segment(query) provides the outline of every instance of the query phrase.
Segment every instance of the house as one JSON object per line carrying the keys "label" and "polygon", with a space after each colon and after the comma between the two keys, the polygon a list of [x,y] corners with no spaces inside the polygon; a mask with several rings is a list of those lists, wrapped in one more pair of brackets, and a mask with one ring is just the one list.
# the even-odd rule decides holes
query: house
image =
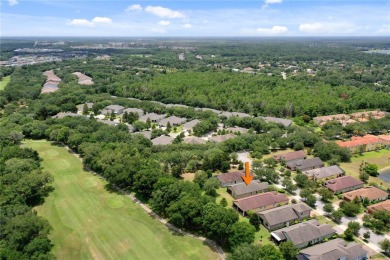
{"label": "house", "polygon": [[331,179],[333,178],[340,177],[345,173],[340,167],[336,165],[333,165],[331,166],[310,170],[303,172],[308,178],[317,181]]}
{"label": "house", "polygon": [[195,108],[196,111],[209,111],[213,113],[218,115],[222,113],[222,111],[214,109],[208,108]]}
{"label": "house", "polygon": [[162,115],[154,113],[147,113],[149,114],[144,115],[139,118],[139,121],[143,122],[147,122],[148,119],[148,117],[151,122],[156,123],[163,119],[164,117],[165,119],[165,115]]}
{"label": "house", "polygon": [[364,182],[356,179],[350,176],[345,176],[337,178],[331,180],[325,181],[325,187],[327,188],[335,194],[342,193],[358,189],[363,187],[364,186]]}
{"label": "house", "polygon": [[76,117],[81,115],[70,112],[61,112],[51,117],[54,118],[61,119],[67,117]]}
{"label": "house", "polygon": [[75,107],[77,107],[77,111],[80,113],[82,113],[84,109],[84,105],[87,105],[88,110],[91,110],[93,107],[94,103],[90,102],[88,102],[84,104],[80,104]]}
{"label": "house", "polygon": [[274,191],[268,192],[251,196],[249,197],[238,199],[233,202],[233,208],[237,210],[241,214],[244,216],[250,210],[254,212],[258,212],[266,210],[280,206],[288,204],[289,200],[285,194],[280,194]]}
{"label": "house", "polygon": [[268,186],[269,186],[267,182],[261,182],[258,180],[254,180],[248,185],[245,183],[240,183],[232,185],[227,187],[227,192],[232,195],[233,199],[238,199],[254,195],[256,194],[265,192],[268,188]]}
{"label": "house", "polygon": [[125,123],[125,124],[127,127],[129,132],[131,133],[135,131],[135,129],[131,124]]}
{"label": "house", "polygon": [[364,152],[372,151],[376,150],[381,149],[383,145],[383,141],[376,136],[372,135],[366,135],[362,137],[358,136],[354,136],[348,141],[336,141],[337,144],[341,147],[343,147],[347,149],[352,153],[357,153],[361,151]]}
{"label": "house", "polygon": [[117,121],[105,120],[97,119],[97,123],[98,122],[108,125],[113,126],[117,126],[119,123]]}
{"label": "house", "polygon": [[150,140],[151,138],[151,131],[142,131],[140,132],[134,132],[133,135],[141,135]]}
{"label": "house", "polygon": [[343,199],[347,201],[351,201],[356,197],[360,199],[360,200],[367,199],[371,202],[375,202],[384,201],[388,199],[389,195],[387,192],[380,189],[376,187],[370,186],[368,187],[363,187],[363,188],[348,192],[343,194]]}
{"label": "house", "polygon": [[123,110],[123,113],[129,113],[127,114],[133,113],[138,114],[139,118],[140,117],[144,115],[144,111],[142,109],[136,108],[127,108]]}
{"label": "house", "polygon": [[238,133],[240,134],[244,134],[248,133],[248,129],[240,127],[228,127],[230,128],[226,128],[225,130],[234,134]]}
{"label": "house", "polygon": [[242,171],[238,171],[234,172],[224,173],[216,176],[217,179],[219,180],[221,187],[225,187],[239,183],[243,183],[243,179],[241,178],[246,174]]}
{"label": "house", "polygon": [[247,117],[252,117],[248,114],[239,112],[220,112],[222,113],[218,116],[222,117],[226,117],[227,118],[235,116],[238,117],[242,118]]}
{"label": "house", "polygon": [[337,233],[329,224],[320,224],[317,220],[313,219],[311,220],[274,231],[271,234],[271,238],[278,244],[283,242],[290,241],[298,248],[303,248],[323,241],[327,238],[330,238]]}
{"label": "house", "polygon": [[369,206],[367,206],[367,209],[369,213],[372,213],[377,210],[385,210],[390,212],[390,200],[386,200]]}
{"label": "house", "polygon": [[190,144],[205,144],[206,142],[207,141],[203,139],[198,137],[192,136],[187,136],[189,137],[184,137],[183,139],[183,143]]}
{"label": "house", "polygon": [[190,108],[189,106],[180,104],[166,104],[165,106],[168,108]]}
{"label": "house", "polygon": [[78,84],[83,85],[93,85],[94,83],[91,77],[88,76],[80,72],[76,72],[72,73],[72,74],[77,76],[78,78]]}
{"label": "house", "polygon": [[[350,115],[344,114],[339,114],[335,115],[321,116],[315,117],[314,116],[313,121],[317,124],[321,126],[328,122],[333,121],[339,122],[341,123],[345,121],[348,121],[351,117]],[[354,120],[353,122],[355,122]]]}
{"label": "house", "polygon": [[273,230],[284,227],[288,227],[288,226],[296,221],[300,221],[306,218],[310,217],[310,213],[312,209],[305,203],[298,203],[296,204],[291,204],[264,211],[258,213],[258,215],[261,220],[263,225],[269,230]]}
{"label": "house", "polygon": [[295,151],[282,154],[273,156],[273,158],[279,162],[282,160],[287,163],[288,162],[293,162],[302,160],[306,159],[307,155],[306,154],[303,150],[298,150],[300,151]]}
{"label": "house", "polygon": [[167,126],[168,122],[171,126],[175,126],[183,124],[188,119],[184,118],[180,118],[175,116],[170,116],[170,117],[159,120],[158,123],[160,127],[164,127]]}
{"label": "house", "polygon": [[199,123],[200,123],[200,120],[196,119],[193,120],[188,122],[184,124],[183,124],[182,128],[183,126],[183,130],[188,131],[192,131],[193,127]]}
{"label": "house", "polygon": [[172,143],[174,139],[175,138],[169,137],[171,136],[167,136],[161,135],[163,136],[160,136],[156,138],[151,140],[152,144],[155,145],[168,145]]}
{"label": "house", "polygon": [[338,238],[324,243],[309,247],[300,251],[297,257],[297,260],[363,260],[367,259],[367,251],[363,249],[363,245],[354,242],[348,243],[342,239]]}
{"label": "house", "polygon": [[390,135],[378,135],[379,140],[385,148],[386,147],[390,147]]}
{"label": "house", "polygon": [[221,135],[213,136],[208,138],[208,141],[217,143],[224,142],[224,141],[237,137],[233,134],[224,134],[226,135]]}
{"label": "house", "polygon": [[368,111],[358,112],[350,114],[351,118],[360,121],[366,121],[371,118],[374,119],[379,119],[385,117],[388,113],[388,112],[377,110],[373,111]]}
{"label": "house", "polygon": [[119,105],[110,105],[104,108],[106,109],[104,110],[112,112],[117,115],[119,115],[123,113],[124,107]]}
{"label": "house", "polygon": [[287,168],[294,170],[307,171],[313,169],[320,168],[324,166],[324,164],[321,160],[320,158],[316,157],[314,158],[306,159],[302,160],[294,161],[286,163]]}
{"label": "house", "polygon": [[272,117],[266,116],[268,117],[258,117],[260,118],[267,122],[272,122],[274,123],[281,124],[286,127],[290,126],[292,124],[292,120],[288,119]]}

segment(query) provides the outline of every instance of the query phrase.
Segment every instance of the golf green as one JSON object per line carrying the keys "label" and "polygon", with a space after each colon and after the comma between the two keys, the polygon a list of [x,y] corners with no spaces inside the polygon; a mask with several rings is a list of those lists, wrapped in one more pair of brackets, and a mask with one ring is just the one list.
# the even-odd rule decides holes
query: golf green
{"label": "golf green", "polygon": [[80,160],[63,147],[55,146],[44,140],[36,141],[27,140],[23,145],[37,151],[43,160],[42,167],[54,175],[54,181],[53,185],[55,189],[46,199],[44,203],[36,208],[38,214],[48,220],[53,228],[50,237],[54,245],[53,252],[58,259],[217,259],[218,255],[201,241],[189,237],[173,234],[163,224],[152,218],[137,205],[125,196],[113,193],[105,189],[107,182],[92,174],[84,171]]}

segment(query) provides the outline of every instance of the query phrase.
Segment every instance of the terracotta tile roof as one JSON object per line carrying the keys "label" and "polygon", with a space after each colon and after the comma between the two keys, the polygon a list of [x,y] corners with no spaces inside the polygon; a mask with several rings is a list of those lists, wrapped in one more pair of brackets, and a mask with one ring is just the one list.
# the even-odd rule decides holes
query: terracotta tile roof
{"label": "terracotta tile roof", "polygon": [[371,211],[380,210],[385,210],[390,212],[390,200],[387,200],[385,201],[371,205],[366,208]]}
{"label": "terracotta tile roof", "polygon": [[280,203],[285,203],[289,201],[285,194],[278,194],[278,193],[274,191],[272,192],[268,192],[240,199],[234,201],[234,204],[243,211],[246,212],[246,211],[255,209],[268,206],[273,205],[277,206]]}
{"label": "terracotta tile roof", "polygon": [[341,147],[354,147],[362,145],[372,144],[376,144],[380,143],[379,137],[371,135],[367,135],[362,137],[356,136],[352,137],[350,141],[336,141],[337,144]]}
{"label": "terracotta tile roof", "polygon": [[345,176],[337,178],[336,178],[325,182],[325,186],[329,189],[333,191],[338,191],[347,188],[355,186],[364,184],[365,183],[361,181],[354,178],[350,176]]}
{"label": "terracotta tile roof", "polygon": [[385,141],[390,142],[390,135],[379,135],[378,138]]}
{"label": "terracotta tile roof", "polygon": [[359,189],[345,193],[344,192],[343,197],[349,199],[349,200],[353,200],[356,197],[362,198],[366,198],[370,200],[376,200],[384,197],[388,197],[389,195],[388,193],[376,187],[366,187]]}
{"label": "terracotta tile roof", "polygon": [[306,154],[303,150],[298,150],[300,151],[295,151],[282,154],[273,156],[274,159],[279,161],[279,160],[283,159],[287,162],[293,160],[301,159],[305,159],[307,155]]}

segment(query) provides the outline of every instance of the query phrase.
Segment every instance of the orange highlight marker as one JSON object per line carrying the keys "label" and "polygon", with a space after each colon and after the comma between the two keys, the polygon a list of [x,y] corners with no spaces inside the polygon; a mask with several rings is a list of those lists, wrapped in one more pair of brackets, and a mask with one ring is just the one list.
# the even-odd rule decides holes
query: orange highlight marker
{"label": "orange highlight marker", "polygon": [[249,185],[253,179],[253,176],[250,175],[249,162],[245,162],[245,176],[242,176],[242,178],[246,184],[247,185]]}

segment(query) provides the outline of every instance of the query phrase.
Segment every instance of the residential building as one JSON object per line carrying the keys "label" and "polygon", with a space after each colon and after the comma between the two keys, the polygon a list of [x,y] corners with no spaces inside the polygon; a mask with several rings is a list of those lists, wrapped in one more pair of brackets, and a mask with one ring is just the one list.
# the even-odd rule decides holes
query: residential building
{"label": "residential building", "polygon": [[389,196],[388,192],[382,190],[376,187],[370,186],[368,187],[363,187],[363,188],[348,192],[343,194],[343,199],[347,201],[351,201],[356,198],[356,197],[360,199],[360,200],[367,199],[371,202],[376,202],[383,201],[387,200]]}
{"label": "residential building", "polygon": [[73,117],[80,116],[80,115],[75,113],[69,112],[61,112],[51,117],[54,118],[61,119],[67,117]]}
{"label": "residential building", "polygon": [[238,133],[240,134],[244,134],[248,133],[248,129],[240,127],[228,127],[230,128],[226,128],[225,130],[234,134]]}
{"label": "residential building", "polygon": [[76,72],[72,73],[72,74],[77,76],[78,78],[78,84],[83,85],[93,85],[94,83],[91,77],[88,76],[80,72]]}
{"label": "residential building", "polygon": [[358,136],[354,136],[348,141],[336,141],[337,144],[341,147],[343,147],[347,149],[352,153],[365,152],[372,151],[380,149],[384,146],[384,142],[376,136],[372,135],[366,135],[362,137]]}
{"label": "residential building", "polygon": [[309,247],[300,251],[297,257],[297,260],[363,260],[367,259],[367,251],[363,249],[363,245],[353,242],[349,243],[339,238],[338,238],[324,243]]}
{"label": "residential building", "polygon": [[[328,122],[333,121],[341,123],[348,121],[351,117],[350,115],[344,114],[339,114],[335,115],[321,116],[315,117],[314,116],[313,121],[317,124],[321,126]],[[354,120],[353,122],[355,122]]]}
{"label": "residential building", "polygon": [[117,105],[113,104],[115,105],[110,105],[106,107],[105,108],[106,111],[110,111],[114,113],[115,114],[119,115],[123,113],[124,107],[119,105]]}
{"label": "residential building", "polygon": [[160,136],[156,138],[151,140],[151,141],[153,144],[154,145],[168,145],[172,143],[174,139],[175,138],[169,137],[171,136],[167,136],[161,135],[163,136]]}
{"label": "residential building", "polygon": [[267,122],[272,122],[274,123],[281,124],[286,127],[290,126],[292,124],[292,120],[288,119],[272,117],[266,116],[268,117],[258,117],[260,118]]}
{"label": "residential building", "polygon": [[325,187],[327,188],[335,194],[342,193],[358,189],[363,187],[364,186],[364,182],[354,178],[350,176],[344,176],[342,177],[341,177],[325,181]]}
{"label": "residential building", "polygon": [[273,156],[273,158],[279,162],[282,160],[286,163],[289,162],[293,162],[303,160],[307,158],[307,157],[306,153],[302,150],[298,150],[300,151],[295,151],[282,154]]}
{"label": "residential building", "polygon": [[312,209],[305,203],[299,203],[295,204],[291,204],[264,211],[258,213],[258,215],[261,220],[263,225],[269,230],[274,230],[280,228],[289,226],[296,221],[300,221],[306,218],[310,217],[310,213]]}
{"label": "residential building", "polygon": [[187,136],[189,137],[184,137],[183,139],[183,143],[190,144],[205,144],[206,142],[207,141],[199,137],[191,136]]}
{"label": "residential building", "polygon": [[80,104],[76,106],[77,108],[78,113],[82,113],[84,109],[84,105],[87,105],[88,110],[92,110],[94,103],[90,102],[88,102],[84,104]]}
{"label": "residential building", "polygon": [[217,143],[224,142],[224,141],[237,137],[233,134],[227,134],[223,135],[219,135],[213,136],[208,138],[208,141]]}
{"label": "residential building", "polygon": [[247,117],[251,117],[251,115],[245,113],[237,112],[222,112],[220,115],[220,117],[224,117],[228,118],[234,116],[242,118]]}
{"label": "residential building", "polygon": [[379,140],[384,147],[390,147],[390,135],[378,135]]}
{"label": "residential building", "polygon": [[123,113],[127,113],[126,112],[129,114],[130,113],[134,113],[138,114],[139,118],[140,117],[144,115],[144,111],[142,109],[136,108],[125,108],[127,109],[123,109]]}
{"label": "residential building", "polygon": [[165,118],[158,121],[158,123],[160,127],[164,127],[167,126],[168,122],[171,126],[177,126],[183,124],[188,119],[184,118],[180,118],[175,116],[171,116],[166,118]]}
{"label": "residential building", "polygon": [[234,172],[225,173],[215,176],[219,181],[221,186],[221,187],[225,187],[239,183],[243,183],[243,179],[241,178],[246,174],[242,171],[236,171]]}
{"label": "residential building", "polygon": [[193,127],[199,123],[200,123],[200,120],[196,119],[193,120],[188,122],[184,124],[183,124],[182,128],[183,126],[183,130],[188,131],[192,131]]}
{"label": "residential building", "polygon": [[144,115],[139,118],[139,121],[143,122],[147,122],[148,119],[148,117],[151,122],[156,123],[163,119],[164,117],[165,119],[165,115],[162,115],[154,113],[147,113],[149,114]]}
{"label": "residential building", "polygon": [[240,183],[232,185],[227,187],[227,192],[232,195],[233,198],[238,199],[250,196],[267,191],[268,187],[269,186],[267,182],[261,182],[258,180],[254,180],[248,185],[245,183]]}
{"label": "residential building", "polygon": [[289,200],[285,194],[280,194],[274,191],[268,192],[251,196],[249,197],[238,199],[233,202],[233,208],[237,210],[241,214],[244,216],[250,210],[256,213],[262,211],[281,206],[288,204]]}
{"label": "residential building", "polygon": [[151,131],[143,131],[139,132],[135,132],[132,134],[137,135],[141,135],[150,140],[151,138]]}
{"label": "residential building", "polygon": [[345,173],[340,167],[336,165],[331,165],[333,166],[324,167],[306,171],[302,172],[309,177],[307,178],[317,181],[326,180],[338,177],[341,177]]}
{"label": "residential building", "polygon": [[306,159],[304,160],[294,161],[286,163],[286,167],[289,169],[294,170],[306,171],[314,169],[323,167],[324,165],[320,158],[316,157],[314,158]]}
{"label": "residential building", "polygon": [[274,231],[271,234],[271,238],[278,244],[283,242],[290,241],[298,248],[304,248],[311,245],[322,242],[327,238],[330,238],[337,233],[329,224],[320,224],[316,219],[311,220]]}
{"label": "residential building", "polygon": [[390,200],[386,200],[369,206],[368,205],[367,209],[369,213],[372,213],[377,210],[385,210],[390,212]]}

